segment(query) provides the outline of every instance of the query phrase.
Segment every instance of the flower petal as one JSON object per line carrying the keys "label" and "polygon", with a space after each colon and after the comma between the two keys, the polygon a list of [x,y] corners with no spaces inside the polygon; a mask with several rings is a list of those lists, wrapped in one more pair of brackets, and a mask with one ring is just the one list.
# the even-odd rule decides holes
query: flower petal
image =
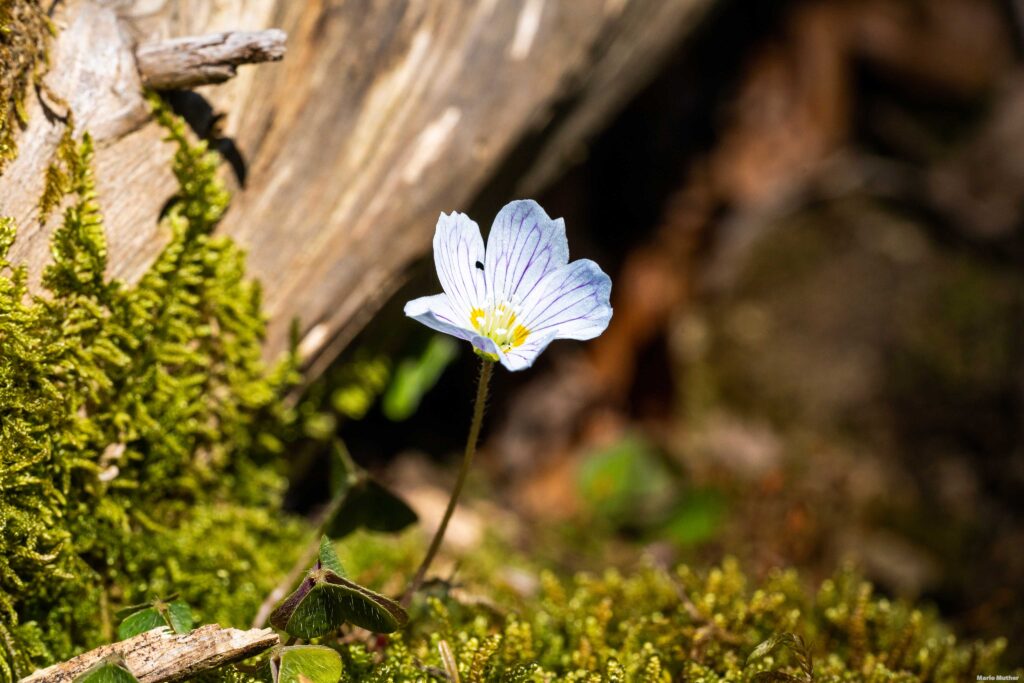
{"label": "flower petal", "polygon": [[486,286],[482,268],[484,260],[484,245],[478,225],[464,214],[454,212],[448,215],[442,213],[439,217],[433,242],[433,249],[436,269],[443,289],[448,296],[452,308],[458,315],[458,325],[468,325],[471,312],[485,301]]}
{"label": "flower petal", "polygon": [[505,356],[495,341],[490,338],[475,333],[471,340],[475,349],[489,356],[494,357],[500,360]]}
{"label": "flower petal", "polygon": [[529,297],[543,277],[567,263],[569,255],[563,219],[552,220],[534,200],[520,200],[509,203],[497,215],[490,231],[487,244],[486,275],[488,297],[492,306],[506,302],[516,305]]}
{"label": "flower petal", "polygon": [[404,310],[406,315],[437,331],[451,335],[463,340],[472,341],[479,335],[476,331],[464,327],[461,321],[461,316],[454,309],[447,294],[438,294],[419,298],[406,303]]}
{"label": "flower petal", "polygon": [[537,358],[556,337],[555,331],[549,331],[545,334],[531,336],[521,345],[513,347],[498,357],[504,367],[511,371],[517,371],[529,368]]}
{"label": "flower petal", "polygon": [[591,339],[601,334],[606,328],[612,316],[612,309],[609,302],[611,283],[610,279],[594,261],[581,259],[548,274],[536,288],[533,294],[523,305],[522,323],[529,331],[530,336],[552,333],[556,339],[571,339],[582,340]]}

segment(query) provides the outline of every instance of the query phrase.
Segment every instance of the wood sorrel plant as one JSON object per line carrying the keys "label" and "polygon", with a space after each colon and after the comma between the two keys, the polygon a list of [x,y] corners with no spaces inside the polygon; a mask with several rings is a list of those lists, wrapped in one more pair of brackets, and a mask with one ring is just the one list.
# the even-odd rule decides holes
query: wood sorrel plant
{"label": "wood sorrel plant", "polygon": [[512,372],[529,368],[540,353],[555,339],[588,340],[604,332],[613,313],[609,301],[611,280],[594,261],[583,259],[571,263],[563,218],[552,220],[534,200],[520,200],[509,203],[497,215],[489,233],[486,251],[478,225],[463,213],[440,215],[433,241],[435,265],[444,293],[415,299],[406,304],[405,314],[434,329],[470,342],[482,360],[473,416],[460,469],[445,513],[426,554],[404,597],[406,605],[418,590],[442,542],[475,453],[494,362],[499,362]]}

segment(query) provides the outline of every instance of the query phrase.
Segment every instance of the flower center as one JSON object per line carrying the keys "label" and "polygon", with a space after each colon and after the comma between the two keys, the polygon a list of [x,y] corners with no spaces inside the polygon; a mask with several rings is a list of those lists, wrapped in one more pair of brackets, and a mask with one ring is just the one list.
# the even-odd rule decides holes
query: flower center
{"label": "flower center", "polygon": [[470,316],[470,322],[478,332],[494,341],[505,352],[524,343],[529,335],[529,330],[522,325],[516,325],[516,316],[510,305],[502,303],[488,309],[474,308]]}

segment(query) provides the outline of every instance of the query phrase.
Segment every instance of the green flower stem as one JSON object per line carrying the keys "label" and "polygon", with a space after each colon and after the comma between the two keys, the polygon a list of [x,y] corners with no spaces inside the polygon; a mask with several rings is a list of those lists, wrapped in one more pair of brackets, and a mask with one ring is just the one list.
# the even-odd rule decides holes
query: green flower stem
{"label": "green flower stem", "polygon": [[494,362],[484,359],[481,364],[473,415],[463,458],[451,496],[440,524],[433,538],[426,554],[414,577],[402,599],[401,603],[405,608],[410,604],[413,596],[420,588],[427,572],[442,543],[448,525],[453,514],[476,452],[477,443],[481,429],[490,380],[493,373]]}

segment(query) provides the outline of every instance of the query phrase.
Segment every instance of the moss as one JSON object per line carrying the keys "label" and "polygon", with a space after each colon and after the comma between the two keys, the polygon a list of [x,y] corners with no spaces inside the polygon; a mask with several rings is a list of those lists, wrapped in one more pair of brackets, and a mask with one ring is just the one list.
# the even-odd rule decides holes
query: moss
{"label": "moss", "polygon": [[[336,639],[323,639],[342,654],[345,681],[378,682],[448,680],[442,650],[449,651],[462,681],[564,681],[711,682],[760,680],[916,682],[973,680],[980,675],[1019,675],[999,662],[1007,642],[959,642],[932,610],[880,596],[851,569],[844,569],[812,591],[792,570],[777,570],[759,581],[750,580],[733,559],[703,572],[682,565],[670,570],[642,558],[626,568],[562,576],[492,538],[463,562],[455,584],[436,583],[413,606],[409,628],[386,639],[347,629]],[[339,554],[354,579],[382,590],[398,590],[422,551],[417,531],[398,538],[361,532],[339,543]],[[241,671],[230,668],[203,676],[204,681],[256,682]],[[772,639],[782,646],[757,647]]]}
{"label": "moss", "polygon": [[53,26],[37,0],[0,0],[0,171],[16,155],[17,149],[14,137],[17,129],[27,123],[25,100],[29,85],[35,83],[48,65],[47,51],[49,40],[53,33]]}
{"label": "moss", "polygon": [[[642,560],[624,569],[562,576],[532,562],[492,539],[477,553],[463,561],[456,586],[435,585],[426,598],[414,604],[410,628],[387,640],[360,641],[357,634],[345,634],[337,644],[345,664],[345,681],[444,680],[445,667],[439,646],[443,640],[452,652],[462,681],[745,681],[764,671],[784,672],[802,681],[802,653],[782,646],[747,663],[756,646],[774,635],[792,633],[806,641],[815,681],[973,681],[978,674],[1011,674],[998,663],[1006,642],[959,642],[932,612],[878,595],[851,570],[844,570],[811,591],[793,571],[776,571],[757,583],[747,577],[733,559],[704,572],[680,566],[670,570]],[[340,554],[355,579],[383,589],[394,585],[418,554],[419,546],[409,535],[396,542],[391,538],[361,532],[340,544]],[[513,566],[518,580],[507,580]]]}
{"label": "moss", "polygon": [[28,292],[26,270],[4,258],[16,235],[11,219],[0,221],[0,637],[0,681],[110,639],[114,629],[112,613],[125,604],[179,591],[204,620],[243,625],[291,562],[305,528],[301,522],[279,514],[284,481],[271,446],[284,413],[278,398],[295,378],[292,362],[270,370],[260,360],[264,329],[258,284],[244,277],[244,255],[230,239],[211,235],[229,200],[217,176],[217,158],[202,144],[190,146],[181,123],[154,100],[156,116],[178,147],[174,167],[180,188],[164,221],[170,241],[140,282],[133,286],[106,278],[106,244],[91,171],[91,141],[64,141],[53,176],[59,197],[49,196],[49,210],[66,203],[63,220],[52,239],[53,262],[43,272],[41,295]]}

